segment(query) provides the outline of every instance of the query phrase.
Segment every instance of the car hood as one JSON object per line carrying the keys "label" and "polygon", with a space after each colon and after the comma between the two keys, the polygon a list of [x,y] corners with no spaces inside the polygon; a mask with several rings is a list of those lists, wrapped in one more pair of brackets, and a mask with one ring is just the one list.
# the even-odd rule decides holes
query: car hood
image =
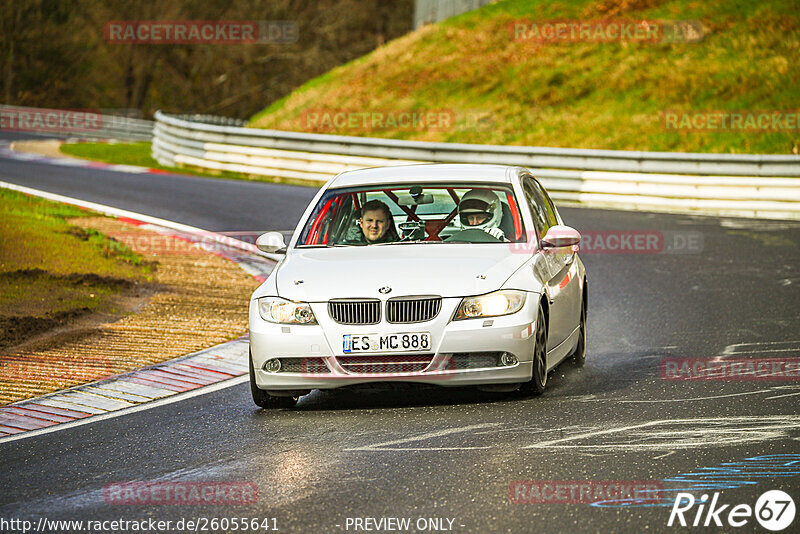
{"label": "car hood", "polygon": [[[523,254],[514,254],[509,247],[496,244],[488,245],[422,244],[311,249],[296,249],[280,265],[276,274],[278,295],[294,301],[320,302],[336,298],[387,298],[414,295],[437,295],[448,297],[482,294],[499,288],[530,257]],[[390,292],[379,293],[380,288],[391,288]]]}

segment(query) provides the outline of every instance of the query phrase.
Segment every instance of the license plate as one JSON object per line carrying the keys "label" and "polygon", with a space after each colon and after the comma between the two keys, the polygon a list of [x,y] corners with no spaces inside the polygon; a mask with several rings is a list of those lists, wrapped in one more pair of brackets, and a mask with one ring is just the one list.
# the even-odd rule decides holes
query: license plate
{"label": "license plate", "polygon": [[390,352],[400,352],[427,351],[431,350],[430,332],[415,332],[413,333],[401,333],[378,335],[380,334],[354,335],[343,335],[343,353]]}

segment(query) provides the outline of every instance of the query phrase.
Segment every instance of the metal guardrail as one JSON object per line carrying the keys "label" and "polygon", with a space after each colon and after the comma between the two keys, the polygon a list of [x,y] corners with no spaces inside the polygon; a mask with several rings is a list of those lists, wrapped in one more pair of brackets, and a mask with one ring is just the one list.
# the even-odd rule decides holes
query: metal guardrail
{"label": "metal guardrail", "polygon": [[473,10],[477,9],[492,2],[494,0],[415,0],[414,13],[414,30],[424,25],[441,21],[453,16]]}
{"label": "metal guardrail", "polygon": [[124,115],[103,113],[99,110],[81,110],[36,108],[19,106],[0,105],[0,131],[8,131],[40,134],[61,139],[113,139],[123,141],[151,141],[153,134],[154,122]]}
{"label": "metal guardrail", "polygon": [[162,165],[187,166],[257,175],[297,179],[320,184],[341,171],[374,166],[432,162],[509,164],[530,167],[556,200],[600,207],[687,212],[740,216],[800,219],[800,155],[732,155],[598,150],[422,142],[264,130],[195,121],[192,116],[176,117],[157,112],[152,154]]}
{"label": "metal guardrail", "polygon": [[215,115],[201,114],[183,114],[181,115],[169,115],[172,117],[186,121],[195,122],[212,125],[223,126],[244,127],[246,123],[245,120],[234,118]]}

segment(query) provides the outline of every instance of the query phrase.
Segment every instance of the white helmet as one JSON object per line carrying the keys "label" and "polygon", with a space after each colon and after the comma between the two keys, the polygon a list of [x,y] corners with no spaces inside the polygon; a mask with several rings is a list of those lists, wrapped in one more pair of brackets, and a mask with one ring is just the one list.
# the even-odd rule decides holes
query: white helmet
{"label": "white helmet", "polygon": [[[478,229],[485,230],[499,227],[502,217],[502,208],[500,200],[493,191],[485,189],[473,189],[466,193],[459,202],[459,222],[462,228],[469,229]],[[485,214],[487,216],[486,220],[479,224],[471,226],[468,222],[467,215]]]}

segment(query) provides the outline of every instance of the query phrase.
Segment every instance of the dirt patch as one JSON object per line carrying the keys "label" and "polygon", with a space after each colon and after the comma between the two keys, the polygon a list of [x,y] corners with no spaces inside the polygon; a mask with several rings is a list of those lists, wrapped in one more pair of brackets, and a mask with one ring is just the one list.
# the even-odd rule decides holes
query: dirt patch
{"label": "dirt patch", "polygon": [[15,151],[19,152],[34,153],[50,157],[72,157],[61,152],[60,147],[63,141],[59,140],[29,140],[27,141],[16,141],[10,144],[10,148]]}
{"label": "dirt patch", "polygon": [[[76,333],[119,319],[126,314],[138,311],[156,292],[165,290],[165,287],[158,284],[100,275],[92,273],[86,274],[75,273],[64,275],[51,273],[42,269],[34,268],[0,273],[0,286],[17,283],[38,285],[46,287],[56,285],[61,288],[74,287],[84,291],[88,288],[97,291],[112,289],[115,293],[105,298],[102,306],[94,309],[85,306],[43,315],[15,315],[12,307],[6,307],[0,315],[0,351],[10,347],[30,349],[38,343],[47,345],[62,337],[66,333],[68,337],[75,337]],[[33,312],[30,301],[26,301],[25,305]],[[44,301],[41,306],[45,309],[49,306]]]}
{"label": "dirt patch", "polygon": [[51,317],[36,317],[32,316],[0,318],[0,349],[23,342],[43,332],[62,326],[68,325],[79,317],[88,314],[91,310],[87,307],[81,308],[83,309],[60,312]]}
{"label": "dirt patch", "polygon": [[259,283],[234,263],[179,240],[109,218],[93,217],[72,220],[68,222],[88,231],[95,230],[126,244],[155,265],[152,282],[123,280],[95,275],[54,275],[40,269],[18,270],[5,275],[46,280],[60,277],[60,282],[97,287],[112,287],[120,292],[111,298],[112,304],[96,311],[76,310],[47,318],[22,316],[2,319],[0,329],[3,333],[0,345],[0,404],[9,403],[103,378],[194,352],[240,336],[246,332],[249,296]]}
{"label": "dirt patch", "polygon": [[0,311],[0,349],[23,341],[46,330],[66,325],[71,321],[89,313],[110,314],[118,317],[128,311],[126,307],[119,307],[120,295],[135,295],[148,285],[142,280],[121,278],[90,273],[57,274],[39,268],[0,272],[0,289],[4,294]]}
{"label": "dirt patch", "polygon": [[0,273],[0,280],[10,281],[15,279],[40,280],[45,278],[71,285],[101,285],[121,289],[130,289],[137,284],[132,280],[100,275],[93,273],[81,274],[83,273],[58,274],[50,273],[42,269],[36,268],[31,269],[21,269],[4,273]]}

